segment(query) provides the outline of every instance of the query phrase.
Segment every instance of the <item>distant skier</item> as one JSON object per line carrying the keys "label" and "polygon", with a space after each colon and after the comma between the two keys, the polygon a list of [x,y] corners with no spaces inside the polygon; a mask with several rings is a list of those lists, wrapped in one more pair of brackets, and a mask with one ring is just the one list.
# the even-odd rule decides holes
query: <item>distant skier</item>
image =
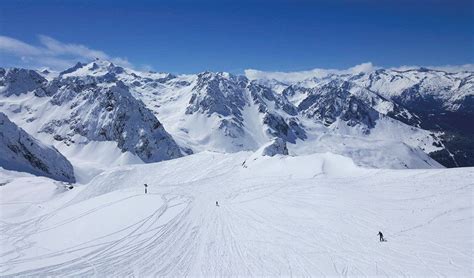
{"label": "distant skier", "polygon": [[147,189],[148,185],[146,184],[144,184],[145,188],[145,194],[147,194]]}
{"label": "distant skier", "polygon": [[219,205],[217,200],[216,203],[217,208]]}
{"label": "distant skier", "polygon": [[380,242],[384,242],[385,240],[382,232],[380,230],[378,233]]}

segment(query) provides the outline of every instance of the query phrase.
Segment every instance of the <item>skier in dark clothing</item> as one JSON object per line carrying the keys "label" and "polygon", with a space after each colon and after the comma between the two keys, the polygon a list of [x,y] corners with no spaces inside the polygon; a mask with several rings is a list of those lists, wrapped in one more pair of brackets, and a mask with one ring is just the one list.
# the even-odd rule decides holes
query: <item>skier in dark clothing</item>
{"label": "skier in dark clothing", "polygon": [[385,240],[383,236],[383,234],[380,230],[378,233],[380,242],[384,242]]}
{"label": "skier in dark clothing", "polygon": [[216,201],[216,206],[219,206],[218,201]]}
{"label": "skier in dark clothing", "polygon": [[148,185],[146,184],[144,184],[145,188],[145,194],[147,194],[147,189]]}

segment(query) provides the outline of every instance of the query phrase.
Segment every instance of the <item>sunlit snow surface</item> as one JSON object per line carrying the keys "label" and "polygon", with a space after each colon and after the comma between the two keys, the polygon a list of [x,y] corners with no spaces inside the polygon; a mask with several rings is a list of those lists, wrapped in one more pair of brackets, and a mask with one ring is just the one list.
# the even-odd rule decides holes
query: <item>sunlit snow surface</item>
{"label": "sunlit snow surface", "polygon": [[[350,159],[329,153],[292,157],[260,157],[248,152],[229,154],[206,152],[160,163],[122,166],[103,172],[87,184],[77,186],[71,190],[62,189],[61,183],[45,178],[0,169],[0,272],[2,276],[24,275],[29,276],[105,276],[202,275],[209,276],[238,275],[387,276],[454,276],[471,277],[473,265],[473,204],[474,168],[407,170],[366,169],[355,166]],[[384,232],[387,242],[378,242],[378,230]],[[144,183],[148,184],[149,194],[144,194]]]}

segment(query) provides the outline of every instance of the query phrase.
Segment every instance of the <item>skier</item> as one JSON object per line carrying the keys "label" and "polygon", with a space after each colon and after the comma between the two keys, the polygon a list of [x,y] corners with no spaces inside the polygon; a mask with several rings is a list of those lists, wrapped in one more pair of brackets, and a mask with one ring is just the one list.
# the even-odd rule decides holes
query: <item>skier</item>
{"label": "skier", "polygon": [[217,200],[216,203],[217,208],[219,205]]}
{"label": "skier", "polygon": [[148,185],[146,184],[144,184],[145,188],[145,194],[147,194],[147,189]]}
{"label": "skier", "polygon": [[383,234],[380,230],[378,233],[380,242],[384,242],[385,240],[383,236]]}

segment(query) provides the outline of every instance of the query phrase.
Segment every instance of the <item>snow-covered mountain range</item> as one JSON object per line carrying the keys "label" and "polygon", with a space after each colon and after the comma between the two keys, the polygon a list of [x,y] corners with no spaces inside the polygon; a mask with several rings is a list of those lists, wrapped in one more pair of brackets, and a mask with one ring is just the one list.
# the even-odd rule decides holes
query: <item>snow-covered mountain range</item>
{"label": "snow-covered mountain range", "polygon": [[86,171],[80,167],[81,161],[88,160],[101,165],[156,162],[202,151],[235,152],[245,150],[255,150],[277,138],[287,141],[289,153],[295,155],[319,152],[331,152],[351,157],[358,165],[379,168],[424,168],[474,165],[472,158],[472,121],[474,117],[474,72],[451,73],[423,68],[403,71],[385,69],[349,74],[329,74],[292,82],[263,78],[255,79],[223,72],[205,72],[187,75],[175,75],[168,73],[142,72],[117,66],[105,60],[96,60],[86,64],[80,63],[60,73],[22,69],[0,69],[0,111],[6,114],[13,122],[44,143],[54,145],[72,161],[78,173]]}
{"label": "snow-covered mountain range", "polygon": [[[440,141],[436,143],[443,146],[436,151],[430,152],[430,156],[449,167],[474,165],[472,143],[474,132],[472,125],[474,118],[474,71],[449,72],[429,69],[421,67],[407,70],[380,69],[367,72],[355,73],[333,73],[319,74],[314,77],[292,82],[287,82],[263,77],[258,81],[277,90],[281,90],[305,109],[315,99],[319,99],[326,91],[330,95],[341,94],[341,90],[361,100],[380,113],[412,126],[438,133]],[[335,118],[330,115],[320,115],[322,108],[317,106],[316,115],[325,121],[331,123]],[[329,98],[324,97],[324,102]]]}

